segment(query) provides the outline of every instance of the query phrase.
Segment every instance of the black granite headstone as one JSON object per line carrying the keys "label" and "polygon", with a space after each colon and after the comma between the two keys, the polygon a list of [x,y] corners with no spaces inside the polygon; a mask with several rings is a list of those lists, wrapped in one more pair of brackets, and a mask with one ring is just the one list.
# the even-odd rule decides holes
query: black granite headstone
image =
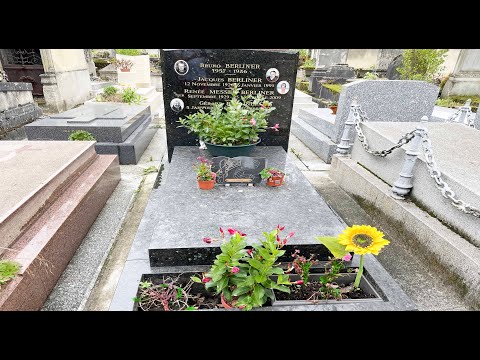
{"label": "black granite headstone", "polygon": [[221,156],[212,158],[213,165],[212,166],[212,170],[217,174],[216,183],[219,184],[232,184],[239,183],[248,184],[250,183],[257,184],[262,181],[260,173],[266,166],[266,158],[254,157],[248,157],[242,156],[230,158],[228,157]]}
{"label": "black granite headstone", "polygon": [[[162,50],[163,93],[165,108],[168,156],[170,162],[174,146],[200,145],[196,134],[187,134],[187,129],[179,127],[178,119],[201,110],[208,112],[214,102],[224,102],[230,99],[228,90],[234,82],[242,88],[241,95],[262,93],[267,100],[272,102],[275,109],[268,118],[269,126],[273,126],[278,123],[280,128],[278,132],[270,130],[260,135],[261,141],[259,146],[281,146],[287,151],[290,131],[298,58],[298,52],[286,50],[207,49],[179,49],[175,50]],[[286,92],[282,95],[280,84],[287,81]],[[274,76],[267,78],[271,71],[275,71]]]}

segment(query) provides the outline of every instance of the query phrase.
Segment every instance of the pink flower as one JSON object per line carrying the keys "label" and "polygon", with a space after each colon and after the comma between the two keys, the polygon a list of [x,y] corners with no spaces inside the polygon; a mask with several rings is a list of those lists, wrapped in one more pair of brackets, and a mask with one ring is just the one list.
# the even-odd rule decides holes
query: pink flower
{"label": "pink flower", "polygon": [[243,237],[243,236],[247,236],[247,234],[239,231],[237,230],[235,231],[238,233]]}
{"label": "pink flower", "polygon": [[293,237],[295,233],[295,231],[290,232],[287,236],[286,239]]}
{"label": "pink flower", "polygon": [[280,226],[278,223],[277,228],[279,231],[283,231],[285,227],[286,226]]}
{"label": "pink flower", "polygon": [[276,240],[280,245],[281,241],[279,236],[277,233],[276,238]]}
{"label": "pink flower", "polygon": [[250,122],[252,125],[253,126],[257,125],[256,124],[256,121],[253,117],[250,121]]}
{"label": "pink flower", "polygon": [[295,284],[300,285],[304,284],[304,281],[302,280],[297,280],[295,283]]}
{"label": "pink flower", "polygon": [[213,279],[211,278],[205,277],[202,279],[202,283],[207,283],[211,281]]}
{"label": "pink flower", "polygon": [[231,270],[231,272],[235,274],[239,272],[240,271],[239,267],[234,266]]}
{"label": "pink flower", "polygon": [[283,245],[286,245],[287,241],[287,239],[286,237],[283,241]]}
{"label": "pink flower", "polygon": [[247,254],[251,256],[252,256],[253,250],[254,249],[249,249],[248,251],[247,249]]}
{"label": "pink flower", "polygon": [[276,124],[272,127],[269,128],[276,130],[274,131],[279,131],[279,124],[278,123]]}
{"label": "pink flower", "polygon": [[208,161],[201,156],[197,157],[197,160],[201,161],[203,163],[207,163]]}
{"label": "pink flower", "polygon": [[225,236],[224,231],[221,226],[220,229],[219,228],[222,237],[224,237]]}
{"label": "pink flower", "polygon": [[230,235],[234,235],[236,233],[234,232],[238,232],[236,230],[232,228],[228,228],[227,231],[228,231]]}
{"label": "pink flower", "polygon": [[208,244],[210,244],[212,241],[213,240],[209,237],[205,237],[203,238],[203,242],[204,242]]}
{"label": "pink flower", "polygon": [[239,309],[244,309],[245,307],[245,305],[241,305],[240,304]]}
{"label": "pink flower", "polygon": [[344,256],[343,256],[342,260],[346,261],[350,261],[352,257],[353,256],[349,253],[347,254]]}

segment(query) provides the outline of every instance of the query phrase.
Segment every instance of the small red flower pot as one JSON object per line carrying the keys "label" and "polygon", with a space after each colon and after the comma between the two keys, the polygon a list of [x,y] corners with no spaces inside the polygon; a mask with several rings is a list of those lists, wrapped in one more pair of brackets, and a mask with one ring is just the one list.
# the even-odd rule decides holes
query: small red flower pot
{"label": "small red flower pot", "polygon": [[221,303],[225,309],[230,309],[234,307],[232,306],[230,304],[229,305],[225,298],[222,292],[220,299],[221,297]]}
{"label": "small red flower pot", "polygon": [[331,108],[332,114],[336,114],[337,110],[337,106],[329,106],[330,110]]}
{"label": "small red flower pot", "polygon": [[130,69],[122,68],[120,68],[120,71],[123,72],[130,72]]}
{"label": "small red flower pot", "polygon": [[205,181],[206,180],[200,180],[197,178],[198,185],[200,189],[205,190],[210,190],[214,188],[216,177],[216,173],[212,173],[213,178],[214,179]]}
{"label": "small red flower pot", "polygon": [[277,187],[282,185],[283,183],[285,174],[281,176],[272,176],[268,178],[266,182],[268,186],[273,187]]}

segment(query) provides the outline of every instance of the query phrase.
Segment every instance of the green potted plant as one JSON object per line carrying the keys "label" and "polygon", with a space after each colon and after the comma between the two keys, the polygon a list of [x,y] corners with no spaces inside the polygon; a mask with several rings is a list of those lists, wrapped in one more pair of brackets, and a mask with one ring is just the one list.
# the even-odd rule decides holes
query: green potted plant
{"label": "green potted plant", "polygon": [[134,65],[132,61],[127,59],[115,59],[112,63],[112,64],[116,69],[120,69],[121,72],[130,72],[130,71],[133,66]]}
{"label": "green potted plant", "polygon": [[277,168],[269,167],[264,169],[260,172],[260,175],[262,179],[266,180],[267,186],[273,187],[277,187],[282,185],[284,181],[285,173]]}
{"label": "green potted plant", "polygon": [[200,161],[200,164],[194,164],[193,166],[194,170],[197,175],[197,179],[199,188],[203,190],[209,190],[213,189],[215,183],[216,177],[216,173],[211,171],[211,167],[213,163],[207,160],[200,156],[200,157],[196,158]]}
{"label": "green potted plant", "polygon": [[310,77],[313,71],[316,67],[315,60],[311,58],[308,58],[300,68],[304,70],[305,74],[306,77]]}
{"label": "green potted plant", "polygon": [[329,105],[328,105],[331,110],[332,110],[332,114],[334,114],[335,115],[337,111],[337,105],[338,105],[336,101],[329,101]]}
{"label": "green potted plant", "polygon": [[232,157],[239,156],[248,156],[253,149],[260,141],[259,134],[269,128],[279,131],[279,124],[269,127],[267,120],[271,112],[275,109],[269,101],[265,100],[264,96],[260,94],[256,96],[251,95],[239,96],[241,88],[237,84],[233,84],[230,90],[231,99],[225,103],[215,102],[208,113],[201,110],[178,120],[180,124],[179,127],[185,127],[189,133],[194,133],[198,135],[199,139],[203,141],[211,155]]}

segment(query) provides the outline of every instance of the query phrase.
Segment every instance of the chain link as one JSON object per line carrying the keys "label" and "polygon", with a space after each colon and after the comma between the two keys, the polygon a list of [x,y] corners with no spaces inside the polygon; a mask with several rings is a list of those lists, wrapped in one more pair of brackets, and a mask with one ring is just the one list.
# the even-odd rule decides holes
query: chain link
{"label": "chain link", "polygon": [[[473,128],[475,127],[475,114],[472,112],[470,107],[469,106],[466,112],[466,118],[467,122],[466,125]],[[462,107],[458,108],[456,112],[451,115],[447,120],[447,122],[458,122],[457,118],[460,117],[462,111]]]}
{"label": "chain link", "polygon": [[398,141],[396,145],[388,149],[379,151],[375,150],[370,150],[368,142],[361,128],[360,123],[369,120],[364,111],[359,106],[353,108],[354,119],[355,121],[355,127],[359,140],[366,152],[375,156],[385,157],[396,149],[410,142],[414,137],[415,130],[407,133]]}
{"label": "chain link", "polygon": [[428,136],[428,132],[424,130],[421,132],[422,142],[422,146],[424,153],[427,167],[429,171],[431,177],[436,181],[437,187],[441,192],[444,197],[451,200],[453,206],[467,214],[470,214],[480,219],[480,210],[475,208],[472,206],[457,198],[455,193],[446,182],[442,179],[442,175],[437,165],[433,155],[433,150],[432,146],[431,141]]}

